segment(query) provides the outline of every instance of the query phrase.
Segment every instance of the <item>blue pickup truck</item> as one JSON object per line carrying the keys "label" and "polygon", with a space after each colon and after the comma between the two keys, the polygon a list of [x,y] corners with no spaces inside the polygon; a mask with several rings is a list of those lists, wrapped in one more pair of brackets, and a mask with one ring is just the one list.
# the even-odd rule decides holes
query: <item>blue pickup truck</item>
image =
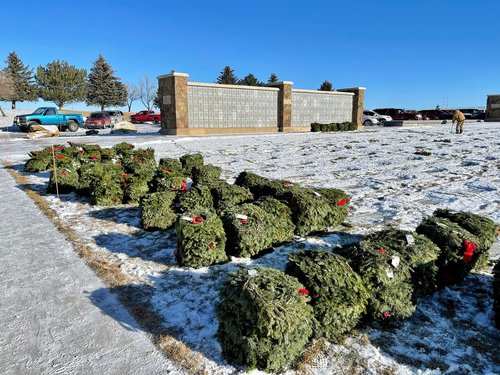
{"label": "blue pickup truck", "polygon": [[31,126],[36,125],[57,125],[61,131],[67,129],[72,132],[76,132],[80,126],[84,124],[84,122],[82,114],[59,114],[57,108],[53,107],[40,107],[30,114],[19,115],[14,118],[14,125],[19,126],[21,131],[27,132],[31,131]]}

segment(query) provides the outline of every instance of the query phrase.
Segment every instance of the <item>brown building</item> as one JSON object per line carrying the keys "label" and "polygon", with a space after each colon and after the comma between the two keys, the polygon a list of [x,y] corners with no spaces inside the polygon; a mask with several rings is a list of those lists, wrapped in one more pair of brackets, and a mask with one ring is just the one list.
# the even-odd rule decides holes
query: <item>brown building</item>
{"label": "brown building", "polygon": [[485,121],[494,122],[500,122],[500,95],[496,94],[498,95],[488,95],[487,98]]}

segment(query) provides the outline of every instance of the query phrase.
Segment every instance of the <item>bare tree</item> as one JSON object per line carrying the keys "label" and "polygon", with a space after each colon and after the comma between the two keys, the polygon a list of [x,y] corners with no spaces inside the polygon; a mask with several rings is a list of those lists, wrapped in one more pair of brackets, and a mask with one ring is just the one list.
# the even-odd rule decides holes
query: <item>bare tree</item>
{"label": "bare tree", "polygon": [[127,93],[127,100],[128,112],[131,112],[132,103],[141,98],[140,90],[136,84],[128,83],[125,84],[125,85]]}
{"label": "bare tree", "polygon": [[[14,82],[12,78],[5,69],[1,70],[0,71],[0,100],[7,100],[14,95],[15,91]],[[4,117],[6,116],[1,107],[0,105],[0,112]]]}
{"label": "bare tree", "polygon": [[149,75],[145,74],[143,78],[139,83],[139,87],[140,99],[143,105],[149,110],[151,110],[154,104],[155,99],[157,94],[157,84],[150,79]]}

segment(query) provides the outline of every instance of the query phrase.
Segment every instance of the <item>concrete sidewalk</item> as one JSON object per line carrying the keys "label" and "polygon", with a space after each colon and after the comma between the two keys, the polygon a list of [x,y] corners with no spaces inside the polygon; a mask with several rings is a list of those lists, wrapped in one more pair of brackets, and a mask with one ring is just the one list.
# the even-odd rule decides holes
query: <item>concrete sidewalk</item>
{"label": "concrete sidewalk", "polygon": [[16,187],[16,183],[4,168],[0,168],[0,370],[1,374],[151,374],[182,373],[172,363],[165,359],[152,343],[148,335],[140,330],[134,320],[106,289],[99,293],[99,306],[106,306],[106,314],[86,296],[105,287],[98,277],[92,272],[50,221],[24,193]]}

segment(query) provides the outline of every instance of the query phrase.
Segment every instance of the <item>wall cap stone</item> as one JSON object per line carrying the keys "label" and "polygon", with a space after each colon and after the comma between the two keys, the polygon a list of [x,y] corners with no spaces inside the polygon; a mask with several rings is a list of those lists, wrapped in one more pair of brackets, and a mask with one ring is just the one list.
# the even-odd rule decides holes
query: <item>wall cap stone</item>
{"label": "wall cap stone", "polygon": [[188,82],[187,84],[188,86],[203,87],[212,87],[219,88],[236,89],[253,90],[274,91],[279,91],[279,88],[270,87],[254,86],[237,85],[219,84],[212,83],[194,82]]}
{"label": "wall cap stone", "polygon": [[299,93],[310,93],[319,94],[338,95],[343,95],[354,96],[355,94],[351,92],[330,91],[311,90],[303,89],[292,89],[292,93],[296,92]]}
{"label": "wall cap stone", "polygon": [[362,90],[366,91],[366,88],[364,87],[352,87],[350,88],[346,88],[338,89],[338,91],[356,90]]}
{"label": "wall cap stone", "polygon": [[293,85],[293,82],[291,81],[277,81],[279,82],[266,83],[266,86],[270,86],[287,85]]}
{"label": "wall cap stone", "polygon": [[171,73],[163,75],[158,76],[157,78],[158,80],[161,79],[171,77],[189,77],[189,74],[185,73],[181,73],[172,71]]}

